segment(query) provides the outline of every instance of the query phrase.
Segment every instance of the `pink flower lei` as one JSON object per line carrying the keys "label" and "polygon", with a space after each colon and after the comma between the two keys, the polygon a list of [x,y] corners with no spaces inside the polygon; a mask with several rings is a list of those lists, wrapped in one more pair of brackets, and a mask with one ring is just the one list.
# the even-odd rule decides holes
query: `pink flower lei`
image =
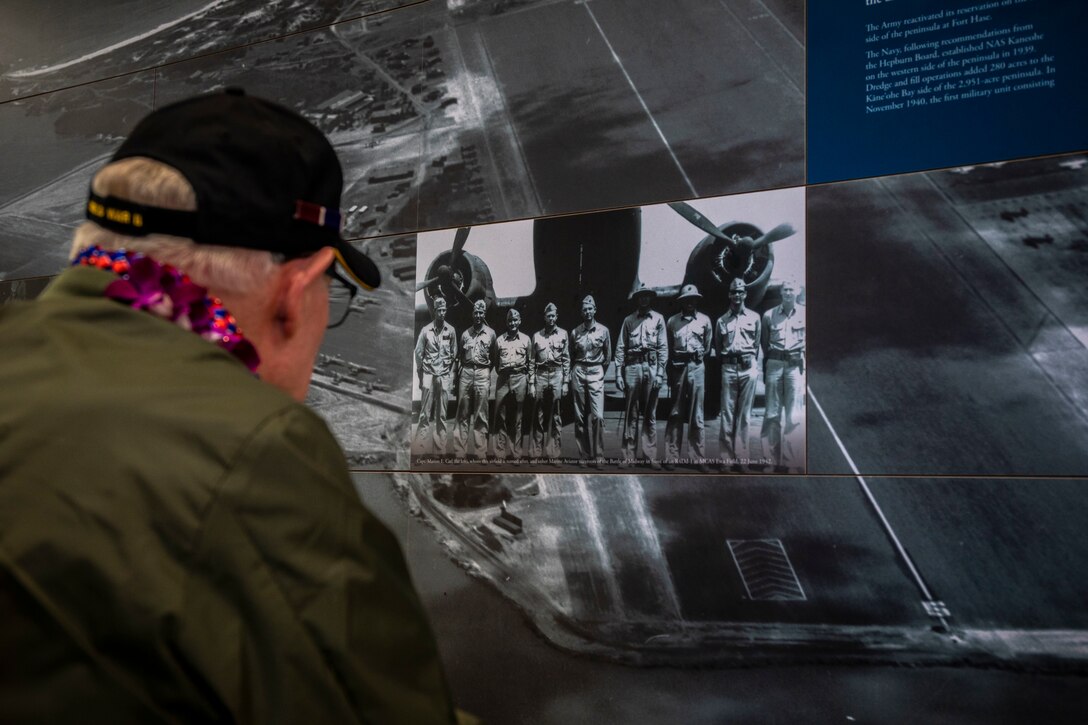
{"label": "pink flower lei", "polygon": [[141,253],[123,250],[105,251],[96,245],[81,251],[72,262],[73,266],[89,266],[114,272],[118,277],[105,288],[104,296],[174,323],[199,335],[231,353],[255,373],[259,365],[259,357],[255,348],[238,328],[235,319],[218,298],[208,297],[206,288],[192,282],[189,277],[170,265],[162,264]]}

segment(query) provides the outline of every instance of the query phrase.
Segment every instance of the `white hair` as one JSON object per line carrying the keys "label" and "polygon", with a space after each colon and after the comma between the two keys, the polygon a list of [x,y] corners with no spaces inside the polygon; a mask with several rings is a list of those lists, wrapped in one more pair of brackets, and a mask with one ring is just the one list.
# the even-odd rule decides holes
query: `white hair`
{"label": "white hair", "polygon": [[[91,221],[86,221],[76,228],[69,255],[72,259],[83,249],[96,245],[106,250],[139,251],[186,273],[197,283],[220,292],[247,294],[259,289],[269,280],[282,257],[272,252],[232,247],[196,244],[192,239],[154,233],[144,237],[133,237],[110,231]],[[132,157],[109,164],[99,171],[92,180],[92,191],[103,198],[111,196],[139,204],[183,211],[197,210],[196,193],[183,175],[171,166],[144,157]]]}

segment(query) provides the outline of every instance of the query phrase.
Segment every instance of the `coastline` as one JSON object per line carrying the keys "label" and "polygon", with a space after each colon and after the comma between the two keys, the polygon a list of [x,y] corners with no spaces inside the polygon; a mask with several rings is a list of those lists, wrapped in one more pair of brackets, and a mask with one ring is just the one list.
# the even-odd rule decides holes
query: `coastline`
{"label": "coastline", "polygon": [[201,8],[159,25],[143,33],[138,34],[70,60],[65,61],[44,67],[18,70],[5,73],[5,77],[13,79],[27,79],[61,70],[106,54],[153,36],[161,32],[225,4],[231,0],[212,0]]}

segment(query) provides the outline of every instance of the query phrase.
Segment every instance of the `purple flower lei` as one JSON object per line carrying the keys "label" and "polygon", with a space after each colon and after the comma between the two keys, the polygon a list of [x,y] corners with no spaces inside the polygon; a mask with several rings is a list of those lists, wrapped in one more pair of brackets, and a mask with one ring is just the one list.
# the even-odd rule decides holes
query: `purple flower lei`
{"label": "purple flower lei", "polygon": [[208,297],[206,288],[192,282],[189,277],[170,265],[162,264],[141,253],[123,250],[105,251],[96,245],[81,251],[72,262],[72,266],[89,266],[113,272],[119,277],[105,288],[104,296],[174,323],[197,334],[231,353],[255,373],[260,363],[256,349],[238,328],[235,319],[218,298]]}

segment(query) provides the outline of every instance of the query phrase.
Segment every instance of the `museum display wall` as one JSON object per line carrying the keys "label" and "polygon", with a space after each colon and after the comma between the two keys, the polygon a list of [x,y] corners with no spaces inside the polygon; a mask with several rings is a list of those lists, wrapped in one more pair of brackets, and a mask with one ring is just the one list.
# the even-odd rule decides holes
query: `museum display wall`
{"label": "museum display wall", "polygon": [[[1003,651],[979,633],[958,651],[946,639],[950,626],[972,631],[1082,631],[1088,544],[1075,524],[1088,500],[1088,284],[1088,169],[1084,49],[1074,36],[1086,19],[1083,4],[1062,1],[674,0],[666,13],[657,0],[165,1],[106,0],[111,23],[55,23],[71,3],[15,0],[0,15],[0,138],[0,302],[31,298],[65,265],[71,231],[82,220],[88,181],[141,116],[173,100],[234,85],[298,110],[328,134],[345,167],[344,234],[379,263],[383,286],[355,298],[344,325],[326,335],[307,399],[341,441],[362,499],[402,536],[461,701],[493,722],[559,722],[576,700],[642,689],[637,717],[614,701],[601,716],[648,722],[682,690],[708,722],[717,721],[721,680],[686,665],[793,664],[829,661],[1010,664],[1080,660],[1059,642]],[[636,407],[615,353],[642,284],[655,296],[650,306],[669,325],[694,284],[700,313],[729,333],[730,284],[739,277],[755,319],[774,320],[786,286],[797,291],[789,338],[802,355],[791,419],[774,432],[765,355],[750,398],[748,430],[724,413],[737,368],[722,355],[698,354],[699,404],[684,398],[693,368],[680,363],[652,390],[656,403]],[[496,449],[501,374],[493,368],[468,384],[473,365],[458,365],[443,406],[417,352],[442,297],[456,338],[473,329],[475,302],[483,301],[482,323],[501,337],[514,309],[528,338],[549,330],[549,302],[565,335],[580,326],[587,295],[609,340],[599,393],[544,396],[549,369],[574,388],[583,379],[570,335],[566,364],[542,365],[516,425],[505,412],[506,439],[523,437],[519,457]],[[492,652],[585,669],[594,689],[556,676],[555,694],[509,673],[497,681]],[[857,694],[845,669],[817,700],[824,715]],[[880,693],[931,690],[928,674],[872,687],[867,706],[877,713]],[[1061,679],[1032,681],[1017,703],[1066,691]],[[580,426],[595,399],[600,401],[599,447]],[[1001,719],[1018,713],[987,699],[973,705]],[[696,406],[706,424],[701,452],[693,438]],[[479,607],[497,618],[492,630],[472,613]]]}

